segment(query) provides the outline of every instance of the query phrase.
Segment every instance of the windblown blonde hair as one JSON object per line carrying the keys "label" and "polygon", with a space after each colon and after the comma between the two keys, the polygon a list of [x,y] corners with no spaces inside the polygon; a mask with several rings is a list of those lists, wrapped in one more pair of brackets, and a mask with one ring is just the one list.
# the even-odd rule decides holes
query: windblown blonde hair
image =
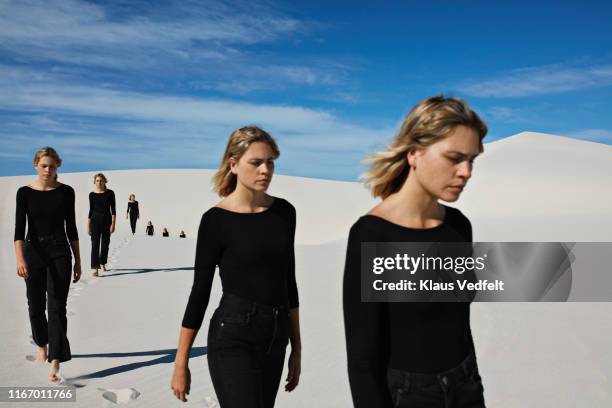
{"label": "windblown blonde hair", "polygon": [[237,176],[231,172],[230,158],[234,158],[235,160],[239,160],[247,150],[252,143],[259,142],[265,142],[270,146],[274,154],[274,159],[278,158],[280,154],[277,144],[273,137],[268,133],[262,129],[256,126],[247,126],[234,130],[230,136],[219,168],[213,177],[213,189],[222,197],[226,197],[235,190],[237,182]]}
{"label": "windblown blonde hair", "polygon": [[47,156],[51,158],[56,161],[58,167],[61,167],[62,161],[59,155],[55,149],[49,146],[45,146],[36,151],[32,161],[33,165],[35,166],[39,163],[40,159]]}
{"label": "windblown blonde hair", "polygon": [[480,151],[483,151],[482,140],[488,132],[487,126],[465,101],[458,98],[441,96],[428,97],[420,102],[408,113],[395,137],[385,151],[373,153],[367,156],[365,162],[370,164],[369,170],[362,175],[361,179],[374,197],[385,198],[399,190],[407,178],[410,168],[407,158],[407,153],[414,148],[423,148],[429,146],[447,136],[455,127],[462,125],[472,129],[479,135]]}

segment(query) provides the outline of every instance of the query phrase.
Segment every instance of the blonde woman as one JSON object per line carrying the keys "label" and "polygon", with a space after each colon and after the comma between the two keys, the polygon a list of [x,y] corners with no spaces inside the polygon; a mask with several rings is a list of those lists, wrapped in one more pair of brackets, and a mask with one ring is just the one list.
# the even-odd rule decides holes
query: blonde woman
{"label": "blonde woman", "polygon": [[360,252],[362,242],[472,242],[471,222],[458,210],[438,202],[456,202],[471,176],[474,159],[483,151],[482,141],[488,129],[476,113],[462,100],[437,96],[423,100],[410,111],[388,149],[370,156],[371,167],[364,177],[365,183],[382,201],[354,224],[350,230],[344,276],[343,301],[349,378],[354,407],[445,407],[449,408],[484,407],[483,388],[477,365],[469,318],[470,303],[361,303]]}
{"label": "blonde woman", "polygon": [[171,387],[176,397],[184,402],[190,390],[189,354],[194,340],[201,326],[208,303],[215,267],[219,267],[223,293],[219,306],[212,315],[208,335],[208,365],[214,388],[221,406],[225,408],[273,408],[281,377],[288,340],[291,344],[286,391],[292,391],[298,385],[301,361],[301,345],[299,325],[298,293],[295,276],[294,253],[294,239],[296,216],[294,207],[286,200],[266,194],[274,172],[274,161],[279,155],[277,144],[268,133],[257,127],[250,126],[238,129],[231,134],[220,167],[214,177],[215,190],[223,199],[202,216],[197,239],[194,281],[181,328]]}
{"label": "blonde woman", "polygon": [[104,174],[99,173],[94,176],[95,191],[89,193],[89,209],[87,227],[92,242],[91,253],[91,267],[93,276],[99,276],[99,270],[107,271],[106,266],[108,256],[111,234],[115,232],[116,214],[116,204],[114,192],[106,187],[107,179]]}
{"label": "blonde woman", "polygon": [[[37,359],[38,363],[51,362],[49,381],[56,383],[61,380],[58,375],[60,363],[71,360],[71,353],[67,333],[66,303],[72,273],[74,283],[80,279],[81,270],[78,234],[75,221],[75,193],[71,186],[57,182],[57,170],[61,165],[62,161],[58,153],[52,147],[43,147],[35,153],[33,164],[37,172],[37,178],[30,184],[17,190],[15,230],[14,236],[17,268],[17,274],[26,281],[28,308],[33,340],[38,347]],[[73,268],[70,247],[75,260]],[[48,318],[44,315],[47,308]]]}

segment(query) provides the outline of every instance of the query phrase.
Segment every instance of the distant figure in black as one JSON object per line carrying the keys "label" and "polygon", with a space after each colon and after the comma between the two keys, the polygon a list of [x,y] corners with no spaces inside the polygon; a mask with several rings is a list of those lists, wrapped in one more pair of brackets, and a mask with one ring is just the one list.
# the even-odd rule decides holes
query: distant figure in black
{"label": "distant figure in black", "polygon": [[186,238],[186,235],[184,231],[182,229],[179,236],[181,238]]}
{"label": "distant figure in black", "polygon": [[129,215],[131,229],[134,236],[136,228],[136,223],[139,218],[139,208],[138,201],[135,200],[135,194],[130,194],[127,208],[126,219],[127,219]]}
{"label": "distant figure in black", "polygon": [[93,276],[99,276],[99,270],[106,271],[106,266],[110,242],[110,235],[115,232],[116,214],[116,204],[114,192],[106,188],[107,180],[103,173],[99,173],[94,176],[95,191],[89,193],[89,201],[90,205],[87,226],[89,235],[91,235],[92,246],[91,255],[91,267]]}
{"label": "distant figure in black", "polygon": [[169,233],[167,229],[167,228],[164,227],[163,229],[162,236],[165,237],[169,237]]}
{"label": "distant figure in black", "polygon": [[148,223],[146,229],[146,235],[151,236],[155,235],[154,234],[154,227],[151,221],[148,221]]}

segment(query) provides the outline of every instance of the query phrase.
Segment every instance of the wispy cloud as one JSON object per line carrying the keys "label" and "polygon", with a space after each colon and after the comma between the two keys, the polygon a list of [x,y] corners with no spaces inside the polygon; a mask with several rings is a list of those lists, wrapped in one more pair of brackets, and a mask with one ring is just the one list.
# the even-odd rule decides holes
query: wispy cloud
{"label": "wispy cloud", "polygon": [[291,17],[268,2],[256,2],[236,1],[231,4],[217,0],[203,2],[195,1],[174,1],[158,3],[152,8],[148,2],[109,2],[94,4],[79,0],[36,0],[18,1],[0,0],[0,43],[5,61],[12,61],[19,65],[24,63],[68,73],[77,73],[80,81],[120,80],[132,86],[156,86],[170,77],[177,86],[211,90],[231,94],[273,89],[282,90],[292,86],[334,85],[342,81],[346,67],[335,63],[333,58],[301,57],[298,63],[295,59],[285,60],[275,52],[273,46],[306,36],[321,25]]}
{"label": "wispy cloud", "polygon": [[[284,152],[281,158],[285,173],[315,176],[334,175],[346,178],[359,173],[359,159],[375,144],[388,140],[393,135],[393,128],[373,129],[356,125],[337,117],[332,112],[295,105],[262,104],[226,99],[146,93],[83,85],[72,85],[59,76],[0,67],[0,105],[6,113],[0,116],[4,123],[1,133],[0,150],[16,154],[31,150],[40,143],[53,144],[68,152],[74,161],[102,166],[158,167],[164,163],[180,163],[194,167],[215,167],[230,130],[243,125],[253,123],[264,127],[277,137]],[[322,155],[336,155],[335,160],[321,160]]]}
{"label": "wispy cloud", "polygon": [[574,138],[592,141],[601,143],[612,144],[612,129],[584,129],[579,131],[569,132],[567,135]]}
{"label": "wispy cloud", "polygon": [[606,65],[583,67],[572,67],[561,65],[551,65],[546,66],[517,69],[496,77],[470,80],[456,85],[459,92],[471,96],[479,97],[510,98],[561,93],[612,85],[612,65]]}
{"label": "wispy cloud", "polygon": [[283,35],[289,35],[301,29],[301,23],[270,8],[256,7],[245,2],[236,3],[231,7],[220,1],[194,2],[180,2],[157,7],[123,8],[120,13],[114,13],[112,8],[76,0],[30,0],[26,1],[4,1],[0,10],[0,37],[5,48],[30,57],[33,49],[43,53],[39,58],[61,59],[64,52],[69,56],[76,51],[81,58],[107,53],[103,51],[133,50],[139,48],[150,55],[170,53],[180,57],[182,50],[186,56],[197,54],[200,48],[207,50],[214,44],[250,44],[274,40]]}

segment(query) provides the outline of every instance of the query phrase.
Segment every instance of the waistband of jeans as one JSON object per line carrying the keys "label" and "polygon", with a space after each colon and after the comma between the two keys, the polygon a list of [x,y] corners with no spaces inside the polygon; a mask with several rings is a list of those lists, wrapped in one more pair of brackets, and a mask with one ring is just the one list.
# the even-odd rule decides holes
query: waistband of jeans
{"label": "waistband of jeans", "polygon": [[245,311],[248,311],[252,314],[259,312],[265,314],[271,314],[269,315],[277,314],[283,311],[288,311],[288,305],[276,305],[276,306],[259,303],[225,292],[223,292],[220,303],[221,308],[225,307],[234,308]]}
{"label": "waistband of jeans", "polygon": [[65,234],[61,233],[57,233],[55,234],[46,235],[40,236],[32,236],[28,235],[26,238],[26,242],[33,243],[39,243],[41,244],[50,242],[55,241],[62,241],[68,242],[68,240]]}
{"label": "waistband of jeans", "polygon": [[393,377],[399,380],[406,386],[410,384],[424,386],[436,383],[444,385],[452,384],[456,383],[469,376],[477,369],[476,355],[472,351],[460,364],[448,370],[435,374],[415,373],[392,368],[388,368],[388,374]]}

